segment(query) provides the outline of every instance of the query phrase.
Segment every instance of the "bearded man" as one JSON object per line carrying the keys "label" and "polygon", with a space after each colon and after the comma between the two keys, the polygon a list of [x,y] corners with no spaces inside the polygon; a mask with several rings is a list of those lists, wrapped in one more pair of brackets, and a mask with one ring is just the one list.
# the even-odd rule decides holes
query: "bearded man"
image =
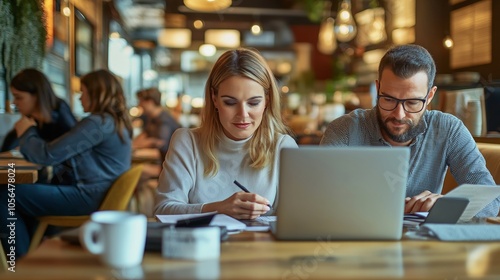
{"label": "bearded man", "polygon": [[[409,171],[407,185],[407,196],[405,200],[405,213],[428,211],[441,195],[442,187],[447,168],[450,168],[451,173],[459,185],[468,184],[495,185],[495,181],[486,167],[485,159],[479,151],[473,138],[461,120],[452,115],[434,110],[428,110],[427,106],[433,98],[437,89],[433,84],[436,73],[435,63],[429,52],[423,47],[416,45],[403,45],[390,48],[380,61],[376,83],[377,93],[377,105],[371,109],[358,109],[331,122],[328,126],[321,140],[321,145],[342,146],[398,146],[409,147],[410,153]],[[478,213],[475,217],[497,216],[499,211],[500,196]]]}

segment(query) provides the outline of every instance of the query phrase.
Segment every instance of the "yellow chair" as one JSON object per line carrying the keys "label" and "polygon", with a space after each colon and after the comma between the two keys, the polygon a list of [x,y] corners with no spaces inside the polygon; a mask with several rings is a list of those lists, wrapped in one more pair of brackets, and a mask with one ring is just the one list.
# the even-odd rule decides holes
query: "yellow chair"
{"label": "yellow chair", "polygon": [[[484,157],[486,162],[486,166],[490,172],[496,184],[500,184],[500,144],[484,143],[477,143],[477,147]],[[458,184],[455,180],[451,174],[450,170],[448,168],[443,185],[442,194],[445,194],[452,190],[458,186]]]}
{"label": "yellow chair", "polygon": [[[110,188],[99,208],[98,211],[109,210],[126,210],[130,200],[134,192],[141,175],[143,167],[142,165],[137,165],[132,167],[127,171],[120,175]],[[36,249],[39,245],[49,224],[50,225],[64,227],[77,227],[81,225],[89,219],[88,214],[83,216],[47,216],[39,217],[39,224],[32,238],[29,250],[30,252]]]}
{"label": "yellow chair", "polygon": [[0,242],[0,272],[5,271],[7,271],[8,267],[7,265],[7,261],[5,253],[3,249],[3,246]]}

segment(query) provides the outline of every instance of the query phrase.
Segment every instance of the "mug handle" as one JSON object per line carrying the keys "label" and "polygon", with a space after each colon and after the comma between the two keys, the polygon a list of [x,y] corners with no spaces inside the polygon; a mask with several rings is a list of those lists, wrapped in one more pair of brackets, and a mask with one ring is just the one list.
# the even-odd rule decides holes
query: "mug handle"
{"label": "mug handle", "polygon": [[[100,236],[101,230],[101,225],[100,224],[89,221],[83,225],[80,231],[80,242],[84,248],[93,254],[100,254],[103,252],[104,248],[102,240]],[[95,242],[93,236],[97,237]]]}

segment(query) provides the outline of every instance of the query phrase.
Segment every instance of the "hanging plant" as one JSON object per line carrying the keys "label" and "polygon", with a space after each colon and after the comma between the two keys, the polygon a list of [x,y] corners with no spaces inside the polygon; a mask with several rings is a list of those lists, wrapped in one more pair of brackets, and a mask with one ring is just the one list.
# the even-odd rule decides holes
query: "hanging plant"
{"label": "hanging plant", "polygon": [[302,7],[305,11],[306,12],[308,17],[311,22],[319,22],[322,20],[324,13],[325,0],[296,0],[297,3],[302,6]]}
{"label": "hanging plant", "polygon": [[24,68],[28,67],[41,69],[45,52],[45,45],[47,33],[46,28],[45,14],[43,8],[43,0],[15,0],[11,2],[13,6],[15,39],[10,40],[11,46],[10,55],[4,58],[4,66],[7,71],[7,82],[18,72]]}
{"label": "hanging plant", "polygon": [[6,64],[6,58],[10,57],[11,42],[12,42],[14,35],[14,19],[12,13],[11,4],[11,0],[0,0],[0,25],[1,29],[0,36],[0,62],[2,66]]}

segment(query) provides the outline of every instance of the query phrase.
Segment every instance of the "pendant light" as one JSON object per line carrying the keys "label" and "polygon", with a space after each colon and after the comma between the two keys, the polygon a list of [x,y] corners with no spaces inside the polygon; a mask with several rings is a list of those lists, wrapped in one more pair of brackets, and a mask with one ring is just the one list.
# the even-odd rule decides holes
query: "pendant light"
{"label": "pendant light", "polygon": [[232,2],[231,0],[184,0],[184,5],[190,9],[195,11],[208,12],[213,12],[226,9],[227,8],[231,6]]}
{"label": "pendant light", "polygon": [[321,53],[326,54],[331,54],[337,49],[337,44],[335,36],[334,27],[335,20],[331,16],[331,2],[326,0],[324,10],[324,17],[320,27],[318,38],[317,48]]}
{"label": "pendant light", "polygon": [[357,28],[353,16],[351,8],[351,0],[343,0],[339,5],[339,9],[337,15],[335,23],[335,34],[338,41],[342,42],[346,42],[350,41],[355,37],[357,33]]}
{"label": "pendant light", "polygon": [[443,40],[443,45],[448,49],[454,48],[453,47],[454,43],[452,37],[449,35],[447,35]]}

